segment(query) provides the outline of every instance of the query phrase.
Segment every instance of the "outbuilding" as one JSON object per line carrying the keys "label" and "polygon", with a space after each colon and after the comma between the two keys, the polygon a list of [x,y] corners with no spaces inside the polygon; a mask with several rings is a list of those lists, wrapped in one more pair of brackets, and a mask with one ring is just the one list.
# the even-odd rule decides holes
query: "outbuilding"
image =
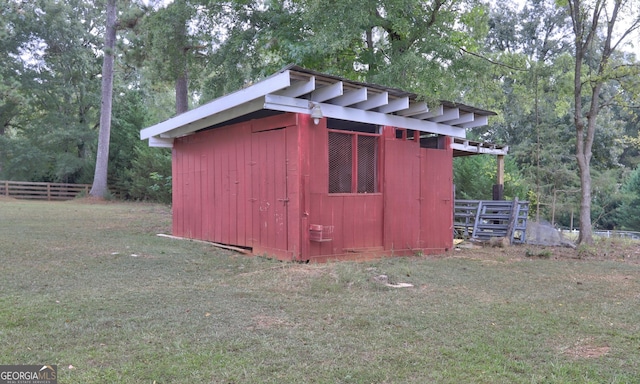
{"label": "outbuilding", "polygon": [[465,140],[466,129],[486,125],[493,112],[445,101],[432,109],[415,94],[392,88],[358,82],[289,65],[270,77],[141,131],[141,139],[148,139],[151,146],[172,147],[173,181],[173,235],[247,248],[255,254],[291,261],[319,261],[401,255],[442,253],[452,248],[454,194],[452,165],[454,154],[485,153],[505,154],[505,148],[493,148]]}

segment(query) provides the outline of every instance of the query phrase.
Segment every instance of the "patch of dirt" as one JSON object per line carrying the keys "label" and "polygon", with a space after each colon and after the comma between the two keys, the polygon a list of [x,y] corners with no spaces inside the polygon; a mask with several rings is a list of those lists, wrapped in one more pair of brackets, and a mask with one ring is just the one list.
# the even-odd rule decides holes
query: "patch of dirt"
{"label": "patch of dirt", "polygon": [[292,325],[285,320],[281,318],[273,316],[263,315],[257,315],[253,316],[252,320],[254,325],[247,328],[251,330],[262,329],[268,329],[276,327],[287,327]]}
{"label": "patch of dirt", "polygon": [[110,200],[100,197],[92,196],[86,195],[88,196],[76,198],[71,200],[66,200],[68,201],[72,201],[77,203],[92,204],[109,204],[114,202],[117,200]]}
{"label": "patch of dirt", "polygon": [[592,340],[582,340],[570,347],[562,350],[563,354],[573,358],[580,359],[592,359],[600,357],[606,355],[612,349],[608,346],[600,346],[592,344]]}

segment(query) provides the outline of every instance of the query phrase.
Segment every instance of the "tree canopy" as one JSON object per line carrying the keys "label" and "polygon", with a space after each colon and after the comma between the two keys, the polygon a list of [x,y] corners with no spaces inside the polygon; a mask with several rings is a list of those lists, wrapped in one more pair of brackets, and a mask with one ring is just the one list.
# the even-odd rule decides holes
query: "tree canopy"
{"label": "tree canopy", "polygon": [[[108,183],[132,198],[166,198],[171,175],[168,150],[150,149],[136,138],[140,129],[265,77],[290,63],[360,81],[395,87],[418,93],[430,104],[446,98],[499,112],[488,126],[467,132],[474,139],[509,144],[507,194],[532,201],[535,215],[565,226],[589,204],[586,213],[595,227],[640,229],[629,217],[636,188],[631,187],[640,162],[640,82],[637,43],[640,12],[637,2],[626,0],[528,0],[519,5],[511,1],[451,0],[418,1],[412,0],[176,0],[172,2],[118,0],[112,123]],[[100,99],[107,0],[0,0],[0,173],[0,178],[36,181],[91,182],[94,172],[100,124]],[[486,182],[471,177],[491,168],[492,158],[456,159],[457,193],[470,197],[488,197]],[[590,186],[585,186],[585,175],[590,177]]]}

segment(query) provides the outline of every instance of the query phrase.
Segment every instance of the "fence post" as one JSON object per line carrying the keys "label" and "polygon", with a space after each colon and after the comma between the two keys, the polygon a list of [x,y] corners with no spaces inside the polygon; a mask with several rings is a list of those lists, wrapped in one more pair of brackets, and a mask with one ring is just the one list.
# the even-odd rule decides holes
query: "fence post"
{"label": "fence post", "polygon": [[9,197],[9,182],[7,181],[5,181],[5,196],[8,197]]}

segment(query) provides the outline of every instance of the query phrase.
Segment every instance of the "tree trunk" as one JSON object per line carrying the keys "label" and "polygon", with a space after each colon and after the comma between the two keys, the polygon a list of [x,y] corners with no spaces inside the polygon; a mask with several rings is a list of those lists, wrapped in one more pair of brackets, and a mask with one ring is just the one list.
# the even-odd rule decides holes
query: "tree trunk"
{"label": "tree trunk", "polygon": [[579,223],[580,231],[578,239],[578,244],[593,244],[593,238],[591,216],[591,204],[592,200],[591,191],[591,179],[589,162],[584,154],[582,150],[577,150],[576,156],[579,170],[581,187],[581,197]]}
{"label": "tree trunk", "polygon": [[93,184],[89,195],[104,198],[108,195],[107,177],[109,153],[109,148],[111,121],[114,67],[114,52],[116,36],[116,0],[108,0],[107,5],[107,12],[104,53],[102,72],[100,128],[99,131],[97,156]]}
{"label": "tree trunk", "polygon": [[182,75],[179,76],[176,80],[175,86],[176,98],[176,113],[180,114],[188,111],[188,79],[187,70],[185,69]]}

